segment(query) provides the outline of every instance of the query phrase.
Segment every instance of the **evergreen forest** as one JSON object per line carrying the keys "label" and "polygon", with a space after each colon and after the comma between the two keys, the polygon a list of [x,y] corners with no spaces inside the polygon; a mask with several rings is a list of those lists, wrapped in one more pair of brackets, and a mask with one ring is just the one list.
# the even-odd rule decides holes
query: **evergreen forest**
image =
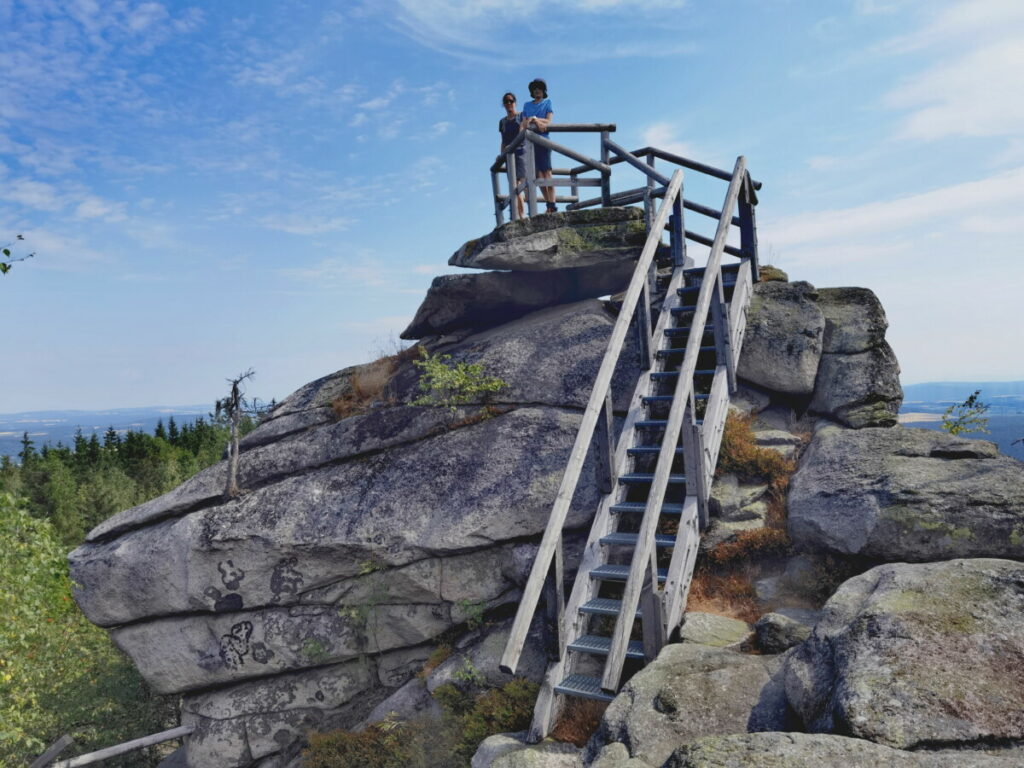
{"label": "evergreen forest", "polygon": [[[17,457],[0,457],[0,636],[0,765],[25,765],[66,732],[76,741],[61,757],[92,751],[177,726],[178,721],[176,697],[155,697],[128,659],[112,644],[105,631],[88,622],[74,603],[66,556],[95,525],[118,512],[167,492],[200,470],[220,460],[230,437],[229,421],[218,406],[216,415],[180,426],[172,419],[159,423],[153,433],[108,429],[103,438],[77,433],[72,445],[36,446],[26,433]],[[160,747],[106,762],[110,765],[152,766],[160,759]],[[252,418],[243,418],[240,429],[242,435],[256,426]]]}

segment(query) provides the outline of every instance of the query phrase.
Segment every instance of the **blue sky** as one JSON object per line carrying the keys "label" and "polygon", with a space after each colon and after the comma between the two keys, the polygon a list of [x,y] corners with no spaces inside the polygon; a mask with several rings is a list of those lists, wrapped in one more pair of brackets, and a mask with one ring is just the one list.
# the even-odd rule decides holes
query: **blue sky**
{"label": "blue sky", "polygon": [[[758,214],[762,258],[817,286],[860,285],[876,290],[889,313],[889,337],[903,368],[903,381],[1024,379],[1020,314],[1024,254],[1020,233],[1024,192],[1024,4],[1016,0],[953,2],[842,1],[512,0],[382,0],[375,2],[0,0],[0,238],[23,234],[35,256],[0,279],[0,321],[4,330],[0,379],[0,412],[53,408],[100,408],[211,402],[225,390],[224,379],[251,366],[258,372],[249,392],[278,399],[312,379],[386,351],[456,247],[493,227],[488,166],[496,153],[500,95],[543,75],[559,122],[616,122],[616,141],[630,148],[653,144],[728,169],[741,153],[763,186]],[[594,155],[597,141],[583,135],[569,143]],[[707,189],[710,203],[724,194],[724,185]]]}

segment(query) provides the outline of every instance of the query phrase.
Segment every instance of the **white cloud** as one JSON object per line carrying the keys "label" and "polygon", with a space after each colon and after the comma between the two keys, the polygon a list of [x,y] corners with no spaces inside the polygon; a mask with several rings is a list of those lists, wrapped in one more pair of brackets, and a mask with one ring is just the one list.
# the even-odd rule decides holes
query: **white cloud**
{"label": "white cloud", "polygon": [[900,55],[929,49],[936,54],[933,64],[906,79],[884,96],[886,106],[908,111],[898,134],[899,138],[931,140],[953,136],[1018,136],[1024,132],[1024,101],[1021,97],[1020,74],[1024,69],[1024,4],[1016,0],[962,0],[937,11],[929,9],[930,21],[912,32],[886,41],[877,49],[884,53]]}
{"label": "white cloud", "polygon": [[761,222],[763,233],[760,238],[781,250],[818,244],[832,245],[856,240],[909,231],[928,222],[942,222],[945,228],[962,228],[964,219],[973,215],[984,214],[990,216],[995,210],[1014,219],[1024,202],[1024,166],[983,179],[954,185],[889,201],[879,201],[844,209],[817,211],[781,219],[767,227]]}
{"label": "white cloud", "polygon": [[364,109],[371,110],[379,110],[388,106],[392,100],[392,96],[381,96],[362,103],[359,106]]}
{"label": "white cloud", "polygon": [[289,268],[281,270],[282,274],[295,280],[311,283],[321,288],[348,288],[381,287],[389,284],[388,270],[384,266],[382,262],[362,253],[357,260],[339,257],[326,258],[314,265],[307,267]]}
{"label": "white cloud", "polygon": [[126,204],[106,200],[89,194],[76,206],[75,217],[81,219],[94,219],[98,218],[108,222],[118,222],[127,219],[124,210]]}
{"label": "white cloud", "polygon": [[343,217],[308,216],[299,214],[272,214],[263,217],[258,221],[266,228],[285,232],[291,234],[307,236],[339,231],[346,229],[354,223],[354,219]]}
{"label": "white cloud", "polygon": [[685,157],[693,158],[698,156],[694,146],[678,139],[676,134],[677,128],[668,122],[659,122],[649,126],[642,131],[642,140],[644,145],[652,147]]}
{"label": "white cloud", "polygon": [[58,211],[65,207],[65,202],[56,188],[49,184],[28,179],[21,178],[6,182],[0,190],[0,198],[32,208],[45,211]]}

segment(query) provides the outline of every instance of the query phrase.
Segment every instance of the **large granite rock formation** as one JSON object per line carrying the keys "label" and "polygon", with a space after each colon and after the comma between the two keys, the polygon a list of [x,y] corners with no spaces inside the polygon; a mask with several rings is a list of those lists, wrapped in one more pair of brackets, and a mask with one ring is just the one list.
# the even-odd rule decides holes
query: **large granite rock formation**
{"label": "large granite rock formation", "polygon": [[[484,614],[499,623],[518,600],[615,317],[599,300],[573,300],[625,282],[637,253],[638,211],[545,215],[506,227],[461,248],[453,263],[519,271],[470,276],[476,281],[533,280],[544,289],[508,312],[483,300],[450,316],[430,297],[422,309],[425,348],[482,366],[508,383],[485,413],[474,403],[454,411],[408,405],[419,393],[419,372],[407,356],[388,363],[388,385],[339,421],[331,403],[348,397],[381,370],[381,362],[344,369],[307,384],[279,404],[266,422],[242,442],[238,498],[224,500],[225,463],[210,467],[166,495],[114,516],[96,528],[70,558],[79,602],[89,619],[107,628],[157,690],[183,694],[183,721],[197,727],[188,747],[190,766],[293,766],[306,731],[374,722],[390,712],[431,712],[431,691],[464,663],[485,667],[501,643],[499,629],[479,638],[467,629]],[[804,444],[796,423],[806,408],[839,423],[819,431],[796,479],[790,504],[794,538],[808,549],[883,557],[922,551],[921,559],[983,554],[1019,556],[1020,495],[984,488],[984,479],[1017,477],[985,444],[934,437],[930,448],[897,429],[882,429],[898,405],[897,365],[884,341],[885,318],[871,292],[775,282],[758,285],[740,370],[758,442],[793,458]],[[633,681],[602,727],[601,765],[643,766],[645,754],[660,765],[685,741],[752,728],[783,728],[780,688],[771,681],[778,657],[741,655],[750,626],[738,623],[743,638],[730,649],[713,649],[690,642],[673,647]],[[736,526],[764,523],[762,491],[738,482],[716,491],[718,510]],[[558,746],[497,755],[506,764],[573,764],[582,758]],[[617,410],[625,411],[638,372],[635,346],[624,350],[613,386]],[[460,632],[456,655],[424,681],[416,676],[441,637]],[[595,490],[582,485],[568,523],[582,532],[596,504]],[[984,514],[971,522],[957,505],[964,495],[982,502]],[[962,548],[962,527],[978,540],[999,536],[1005,544]],[[567,566],[571,574],[582,541],[579,533],[567,536]],[[886,486],[885,460],[908,467]],[[802,632],[785,625],[778,646],[798,641]],[[896,505],[919,522],[899,528]],[[886,529],[911,543],[879,543]],[[701,701],[703,707],[685,714],[681,699]],[[538,654],[530,675],[537,678],[544,659]],[[561,284],[558,270],[578,270]],[[916,461],[934,474],[923,480]]]}
{"label": "large granite rock formation", "polygon": [[1024,557],[1024,464],[998,453],[993,443],[954,437],[938,431],[898,427],[851,430],[828,426],[818,430],[792,480],[788,499],[789,531],[796,545],[807,550],[862,556],[884,561],[923,561],[961,557]]}
{"label": "large granite rock formation", "polygon": [[809,639],[795,650],[785,666],[786,697],[809,731],[849,735],[901,749],[986,745],[1024,740],[1024,564],[991,558],[923,564],[895,564],[880,566],[846,582],[827,603],[824,616]]}

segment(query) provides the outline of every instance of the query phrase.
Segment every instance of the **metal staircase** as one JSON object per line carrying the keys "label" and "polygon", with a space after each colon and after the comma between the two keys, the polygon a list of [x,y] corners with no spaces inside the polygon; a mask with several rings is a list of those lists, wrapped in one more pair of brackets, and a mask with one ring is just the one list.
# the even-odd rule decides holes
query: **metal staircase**
{"label": "metal staircase", "polygon": [[[528,581],[500,665],[505,672],[514,671],[542,597],[551,663],[536,704],[531,740],[543,739],[554,725],[565,695],[611,701],[626,674],[654,658],[682,621],[702,529],[708,522],[708,499],[743,338],[746,312],[758,270],[755,221],[756,187],[741,156],[730,174],[649,147],[631,154],[603,137],[604,165],[626,162],[648,175],[648,187],[612,196],[605,179],[602,199],[575,203],[569,207],[645,201],[649,234],[621,306]],[[596,452],[597,482],[602,494],[575,578],[566,599],[562,549],[563,526],[589,451]],[[631,326],[637,334],[642,369],[617,441],[612,414],[611,380]],[[683,199],[683,171],[677,168],[669,180],[654,169],[655,157],[730,181],[720,212]],[[684,208],[718,219],[714,239],[687,232],[683,225]],[[710,246],[706,264],[695,268],[687,257],[686,239]],[[739,228],[739,248],[726,244],[733,225]],[[737,261],[722,265],[723,255],[737,256]],[[659,257],[670,266],[658,271]],[[655,213],[653,200],[662,199]]]}

